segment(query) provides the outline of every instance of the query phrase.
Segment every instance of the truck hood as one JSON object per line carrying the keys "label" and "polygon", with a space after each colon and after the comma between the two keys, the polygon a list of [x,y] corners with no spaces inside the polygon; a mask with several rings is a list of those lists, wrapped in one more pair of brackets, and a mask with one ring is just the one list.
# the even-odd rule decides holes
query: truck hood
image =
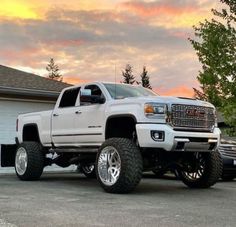
{"label": "truck hood", "polygon": [[[146,97],[132,97],[126,98],[119,100],[123,103],[135,103],[140,104],[149,102],[162,103],[169,104],[167,105],[178,104],[192,105],[209,107],[215,108],[214,107],[211,103],[204,101],[193,99],[181,97],[162,96],[150,96]],[[120,102],[117,100],[116,100],[116,101]]]}

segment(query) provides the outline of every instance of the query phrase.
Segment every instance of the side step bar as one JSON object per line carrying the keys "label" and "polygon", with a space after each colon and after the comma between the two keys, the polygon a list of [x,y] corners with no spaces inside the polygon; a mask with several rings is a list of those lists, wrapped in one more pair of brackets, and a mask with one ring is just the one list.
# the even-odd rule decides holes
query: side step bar
{"label": "side step bar", "polygon": [[70,148],[65,148],[61,147],[63,148],[52,148],[48,151],[51,153],[97,153],[99,148],[100,147],[86,147]]}

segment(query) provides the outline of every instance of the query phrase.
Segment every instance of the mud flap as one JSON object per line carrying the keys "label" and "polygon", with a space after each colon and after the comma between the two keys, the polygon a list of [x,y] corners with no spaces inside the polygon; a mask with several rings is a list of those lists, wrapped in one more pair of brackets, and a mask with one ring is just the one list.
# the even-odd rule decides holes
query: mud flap
{"label": "mud flap", "polygon": [[17,146],[18,145],[14,144],[12,145],[0,145],[1,163],[1,167],[14,167],[15,163],[15,157]]}

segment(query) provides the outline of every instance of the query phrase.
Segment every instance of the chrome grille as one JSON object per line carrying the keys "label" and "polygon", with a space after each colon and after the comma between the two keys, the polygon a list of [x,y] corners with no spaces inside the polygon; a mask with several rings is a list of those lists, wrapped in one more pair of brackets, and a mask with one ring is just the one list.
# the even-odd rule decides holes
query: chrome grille
{"label": "chrome grille", "polygon": [[219,149],[220,153],[224,156],[236,159],[236,145],[228,144],[221,144],[218,149]]}
{"label": "chrome grille", "polygon": [[171,107],[171,123],[175,130],[182,130],[182,131],[186,130],[201,131],[205,132],[206,131],[211,132],[215,124],[215,113],[214,108],[208,107],[191,105],[177,104],[173,104]]}

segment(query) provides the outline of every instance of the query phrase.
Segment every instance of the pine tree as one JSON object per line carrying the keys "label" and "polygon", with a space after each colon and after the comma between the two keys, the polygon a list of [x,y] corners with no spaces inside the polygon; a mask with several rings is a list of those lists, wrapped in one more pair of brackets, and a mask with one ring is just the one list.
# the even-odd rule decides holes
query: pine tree
{"label": "pine tree", "polygon": [[122,71],[123,78],[124,76],[123,83],[129,84],[133,84],[135,82],[135,78],[133,74],[133,70],[131,65],[129,64],[127,64],[125,69],[126,70]]}
{"label": "pine tree", "polygon": [[143,66],[143,71],[140,76],[141,78],[141,83],[143,87],[147,88],[152,89],[152,88],[149,81],[150,77],[148,75],[148,71],[146,70],[146,66]]}
{"label": "pine tree", "polygon": [[61,73],[60,75],[60,71],[58,65],[56,64],[55,63],[53,58],[51,58],[48,65],[46,66],[46,70],[47,70],[49,74],[48,73],[48,78],[55,80],[62,81],[63,79]]}

